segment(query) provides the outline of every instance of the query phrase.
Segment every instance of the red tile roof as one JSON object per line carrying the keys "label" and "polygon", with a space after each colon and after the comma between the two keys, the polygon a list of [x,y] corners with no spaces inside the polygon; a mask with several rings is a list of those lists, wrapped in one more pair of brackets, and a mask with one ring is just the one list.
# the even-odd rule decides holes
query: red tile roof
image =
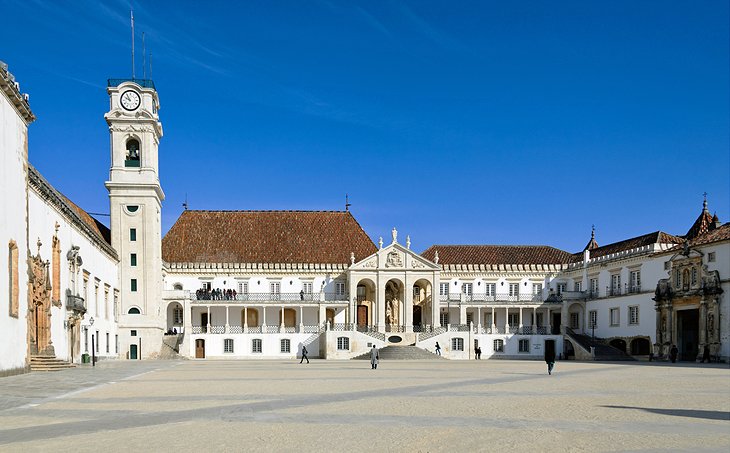
{"label": "red tile roof", "polygon": [[[730,222],[722,225],[718,227],[714,228],[708,232],[697,237],[689,242],[689,246],[695,246],[730,240]],[[672,249],[673,250],[681,248],[681,245],[677,247]]]}
{"label": "red tile roof", "polygon": [[91,216],[85,211],[61,193],[57,192],[59,196],[79,217],[92,231],[95,234],[101,239],[111,245],[111,230]]}
{"label": "red tile roof", "polygon": [[709,212],[706,206],[706,200],[704,205],[703,210],[692,226],[688,231],[685,236],[687,239],[691,240],[701,235],[706,233],[711,230],[714,226],[715,221],[712,216]]}
{"label": "red tile roof", "polygon": [[[610,244],[590,250],[590,257],[591,259],[641,247],[657,243],[678,244],[683,243],[683,238],[659,231],[651,233]],[[583,261],[583,253],[575,253],[575,261]]]}
{"label": "red tile roof", "polygon": [[434,261],[436,250],[439,255],[439,264],[453,264],[516,265],[562,264],[571,262],[572,254],[549,246],[509,245],[433,245],[421,254],[424,258]]}
{"label": "red tile roof", "polygon": [[377,248],[349,211],[203,211],[185,210],[162,240],[163,260],[172,263],[285,263],[349,264],[352,251],[358,261],[376,252]]}

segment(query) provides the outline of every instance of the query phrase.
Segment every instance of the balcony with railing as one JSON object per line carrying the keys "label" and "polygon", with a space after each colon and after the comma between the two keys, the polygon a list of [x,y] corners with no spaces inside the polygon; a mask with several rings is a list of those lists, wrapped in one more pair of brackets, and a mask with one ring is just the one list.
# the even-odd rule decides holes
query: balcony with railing
{"label": "balcony with railing", "polygon": [[312,293],[278,293],[274,292],[266,293],[226,294],[225,292],[218,293],[197,291],[191,294],[191,300],[198,302],[211,302],[215,303],[236,302],[257,302],[266,303],[289,302],[311,302],[315,303],[322,302],[348,302],[348,294],[341,294],[324,292]]}
{"label": "balcony with railing", "polygon": [[82,314],[86,313],[86,307],[84,298],[78,295],[73,295],[69,290],[66,294],[66,311],[73,311],[77,313]]}
{"label": "balcony with railing", "polygon": [[476,293],[472,294],[458,293],[453,293],[449,294],[440,294],[440,302],[473,303],[512,303],[516,304],[523,303],[533,304],[537,303],[539,304],[544,302],[541,294],[533,294],[529,293],[521,294],[508,294],[500,293],[494,294]]}

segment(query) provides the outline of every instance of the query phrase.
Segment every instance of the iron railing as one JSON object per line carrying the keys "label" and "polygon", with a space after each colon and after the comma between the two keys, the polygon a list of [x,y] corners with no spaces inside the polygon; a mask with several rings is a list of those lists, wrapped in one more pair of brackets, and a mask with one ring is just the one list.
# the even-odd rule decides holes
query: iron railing
{"label": "iron railing", "polygon": [[108,87],[115,87],[125,82],[132,82],[144,88],[149,88],[156,89],[153,80],[149,79],[125,78],[109,78],[108,81]]}
{"label": "iron railing", "polygon": [[519,294],[515,295],[503,294],[499,294],[489,295],[481,293],[469,294],[458,293],[456,294],[440,295],[439,297],[441,302],[459,302],[464,303],[483,302],[506,303],[518,303],[522,302],[537,303],[544,303],[543,298],[541,294]]}
{"label": "iron railing", "polygon": [[224,292],[219,293],[215,292],[205,292],[197,291],[191,294],[191,298],[195,301],[201,301],[224,302],[229,301],[252,302],[348,302],[348,294],[339,294],[322,292],[318,293],[252,293],[244,294],[228,295]]}

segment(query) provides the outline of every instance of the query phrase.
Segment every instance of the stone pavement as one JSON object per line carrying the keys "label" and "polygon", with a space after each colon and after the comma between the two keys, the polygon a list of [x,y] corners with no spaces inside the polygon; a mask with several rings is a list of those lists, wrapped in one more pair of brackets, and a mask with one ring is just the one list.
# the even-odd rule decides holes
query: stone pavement
{"label": "stone pavement", "polygon": [[724,365],[558,362],[554,374],[548,377],[543,361],[383,361],[376,371],[366,361],[313,361],[310,365],[281,361],[178,361],[106,362],[98,367],[0,378],[0,428],[0,451],[339,451],[687,451],[730,451],[730,370]]}

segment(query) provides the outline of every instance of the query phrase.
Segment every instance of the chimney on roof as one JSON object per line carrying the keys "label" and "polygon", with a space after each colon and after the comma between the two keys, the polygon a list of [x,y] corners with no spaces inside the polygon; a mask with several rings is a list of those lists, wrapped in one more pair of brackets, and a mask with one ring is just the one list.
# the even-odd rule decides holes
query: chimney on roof
{"label": "chimney on roof", "polygon": [[714,225],[714,229],[715,229],[719,228],[722,224],[722,222],[720,222],[719,218],[715,212],[712,220]]}

